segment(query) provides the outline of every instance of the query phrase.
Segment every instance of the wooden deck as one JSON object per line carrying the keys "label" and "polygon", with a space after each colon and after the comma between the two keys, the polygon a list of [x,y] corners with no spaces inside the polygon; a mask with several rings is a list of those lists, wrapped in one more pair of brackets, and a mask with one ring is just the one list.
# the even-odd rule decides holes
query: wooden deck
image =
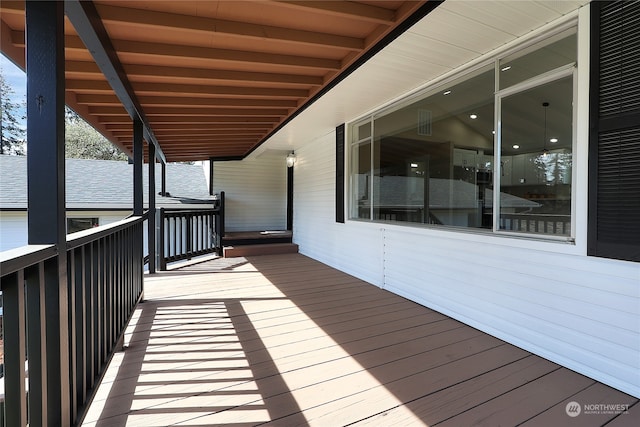
{"label": "wooden deck", "polygon": [[[145,281],[145,302],[140,305],[126,335],[126,350],[116,355],[84,421],[84,426],[223,426],[240,427],[266,424],[270,426],[487,426],[640,426],[639,400],[506,343],[424,307],[411,302],[299,254],[288,254],[245,258],[216,259],[148,277]],[[574,418],[566,414],[568,402],[579,402],[582,413]],[[592,405],[629,405],[628,413],[620,414],[606,407]]]}

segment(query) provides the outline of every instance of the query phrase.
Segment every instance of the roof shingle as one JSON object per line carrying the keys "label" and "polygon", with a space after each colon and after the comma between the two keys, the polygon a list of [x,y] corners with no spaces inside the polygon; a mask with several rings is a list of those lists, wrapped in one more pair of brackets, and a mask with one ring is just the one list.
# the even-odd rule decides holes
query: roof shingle
{"label": "roof shingle", "polygon": [[[99,210],[132,209],[133,203],[133,165],[122,161],[93,160],[85,159],[66,159],[66,197],[67,209]],[[209,193],[202,165],[177,164],[166,164],[166,186],[170,196],[156,196],[157,207],[188,208],[194,205],[211,204],[214,198]],[[10,209],[27,210],[27,156],[0,155],[0,209]],[[143,185],[144,203],[148,204],[148,163],[143,168]],[[156,163],[156,191],[160,192],[161,178],[161,165]]]}

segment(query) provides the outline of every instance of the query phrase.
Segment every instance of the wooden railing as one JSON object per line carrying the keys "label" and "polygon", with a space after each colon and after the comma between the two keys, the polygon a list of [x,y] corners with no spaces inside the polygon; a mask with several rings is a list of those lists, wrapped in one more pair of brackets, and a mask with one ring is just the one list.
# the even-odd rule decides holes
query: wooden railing
{"label": "wooden railing", "polygon": [[501,213],[499,225],[501,230],[514,231],[532,233],[540,233],[554,235],[571,235],[571,216],[559,214],[540,214],[518,213]]}
{"label": "wooden railing", "polygon": [[160,209],[159,223],[160,227],[159,247],[160,255],[159,270],[166,270],[168,263],[183,260],[188,260],[194,257],[212,253],[222,254],[222,238],[224,234],[224,192],[221,192],[216,204],[211,209],[187,210],[174,210]]}
{"label": "wooden railing", "polygon": [[[143,294],[143,217],[132,217],[113,224],[72,234],[67,237],[66,257],[67,261],[66,272],[60,266],[59,252],[55,245],[32,245],[0,253],[1,284],[4,310],[4,410],[1,418],[3,425],[14,426],[60,425],[61,414],[68,414],[71,425],[79,422],[99,383],[102,375],[111,357],[118,348],[127,324]],[[54,390],[47,380],[50,370],[59,371],[60,361],[66,359],[66,350],[58,347],[68,345],[68,385],[63,375],[61,390]],[[59,310],[60,328],[68,333],[68,339],[57,343],[51,330],[50,303],[51,299]],[[69,407],[56,407],[54,402],[69,402]],[[54,394],[69,393],[63,399]],[[56,299],[52,292],[66,297]]]}

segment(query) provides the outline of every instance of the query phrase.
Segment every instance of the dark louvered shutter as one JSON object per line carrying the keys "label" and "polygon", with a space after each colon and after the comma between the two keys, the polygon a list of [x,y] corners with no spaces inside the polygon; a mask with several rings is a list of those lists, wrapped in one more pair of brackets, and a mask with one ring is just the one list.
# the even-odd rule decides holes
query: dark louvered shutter
{"label": "dark louvered shutter", "polygon": [[589,228],[588,249],[589,255],[633,261],[640,261],[640,1],[621,1],[592,2],[591,51],[591,129],[589,161]]}
{"label": "dark louvered shutter", "polygon": [[336,128],[336,181],[335,201],[336,211],[336,222],[343,223],[345,222],[344,215],[344,197],[345,155],[345,125],[342,124]]}

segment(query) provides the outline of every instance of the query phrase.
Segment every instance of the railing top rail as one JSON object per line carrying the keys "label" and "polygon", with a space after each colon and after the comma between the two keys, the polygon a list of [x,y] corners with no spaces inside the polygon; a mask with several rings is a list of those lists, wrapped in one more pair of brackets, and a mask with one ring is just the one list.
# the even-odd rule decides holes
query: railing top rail
{"label": "railing top rail", "polygon": [[212,208],[207,208],[187,210],[171,209],[167,209],[163,208],[161,209],[164,214],[170,214],[174,215],[179,214],[197,214],[201,213],[205,214],[210,213],[215,213],[220,211],[220,207],[216,207]]}
{"label": "railing top rail", "polygon": [[28,245],[12,249],[6,251],[0,252],[0,272],[2,276],[7,275],[56,256],[58,252],[55,245]]}
{"label": "railing top rail", "polygon": [[124,229],[131,225],[143,221],[144,216],[132,216],[117,222],[94,228],[73,233],[67,236],[67,251],[100,239],[116,232]]}
{"label": "railing top rail", "polygon": [[[149,210],[145,210],[141,217],[143,221],[144,221],[148,220],[149,214]],[[128,219],[138,217],[132,213],[133,214],[131,214],[124,219]]]}

